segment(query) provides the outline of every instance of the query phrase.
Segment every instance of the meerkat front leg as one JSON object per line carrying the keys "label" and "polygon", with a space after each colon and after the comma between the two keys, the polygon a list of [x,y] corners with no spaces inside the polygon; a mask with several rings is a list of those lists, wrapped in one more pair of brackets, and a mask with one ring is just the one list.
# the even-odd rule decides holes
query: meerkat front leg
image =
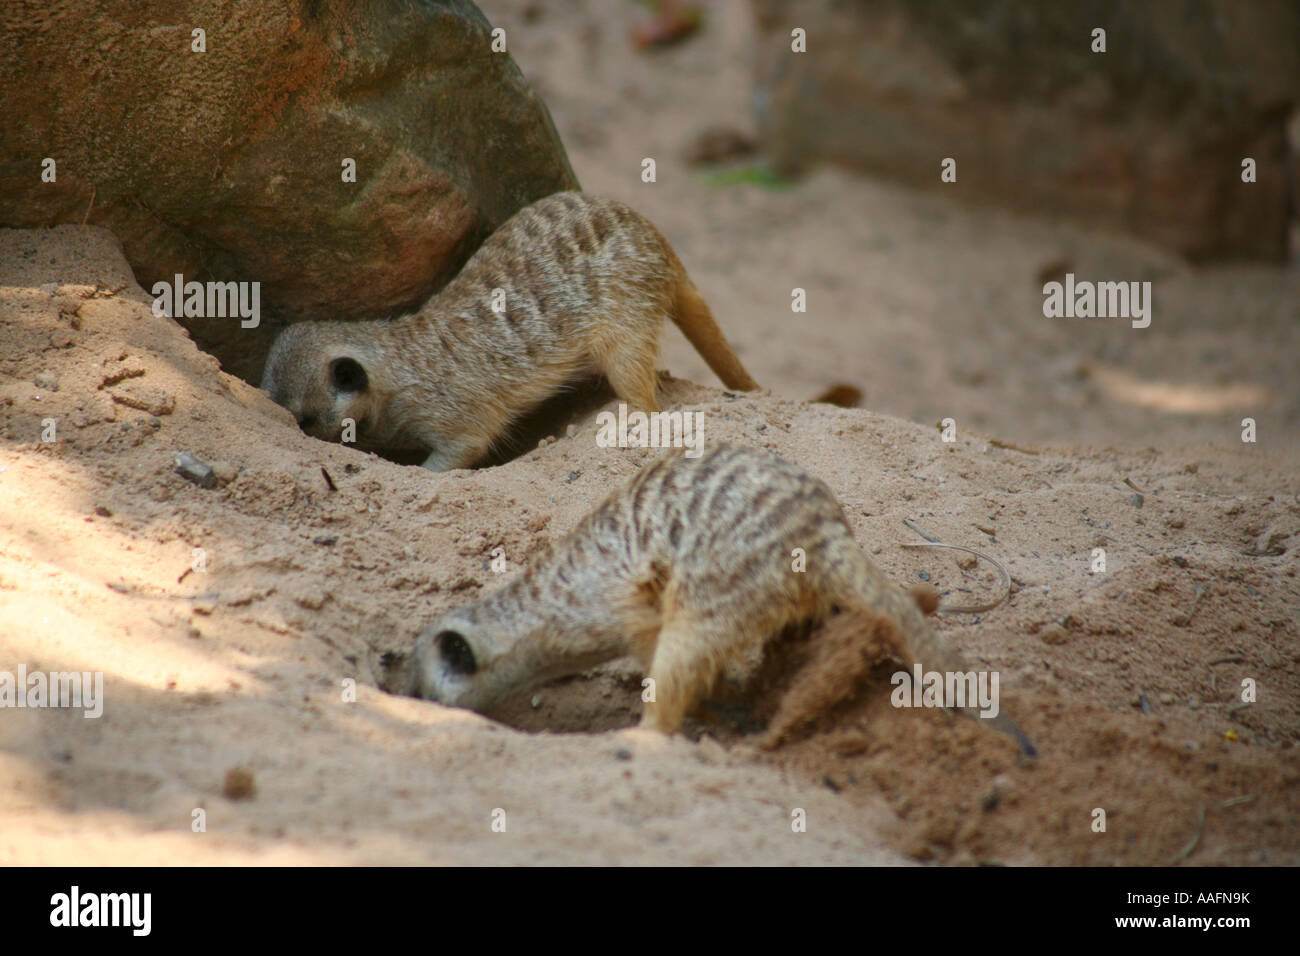
{"label": "meerkat front leg", "polygon": [[469,438],[440,443],[429,455],[423,463],[425,469],[438,472],[470,467],[486,455],[488,448],[488,443]]}

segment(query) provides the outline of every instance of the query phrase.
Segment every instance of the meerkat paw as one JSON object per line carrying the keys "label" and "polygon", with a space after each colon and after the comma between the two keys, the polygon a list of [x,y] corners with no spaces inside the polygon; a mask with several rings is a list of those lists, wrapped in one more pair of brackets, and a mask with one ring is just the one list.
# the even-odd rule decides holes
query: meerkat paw
{"label": "meerkat paw", "polygon": [[425,469],[436,472],[442,472],[470,467],[482,458],[486,452],[486,448],[467,442],[460,442],[441,445],[430,453],[422,465]]}

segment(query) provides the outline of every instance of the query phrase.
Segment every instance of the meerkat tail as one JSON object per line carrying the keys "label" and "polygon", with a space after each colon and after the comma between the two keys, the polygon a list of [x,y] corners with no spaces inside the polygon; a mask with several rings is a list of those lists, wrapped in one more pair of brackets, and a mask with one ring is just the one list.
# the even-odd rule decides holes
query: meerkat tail
{"label": "meerkat tail", "polygon": [[743,366],[718,326],[710,308],[690,279],[684,275],[677,287],[672,319],[709,366],[728,388],[743,391],[754,391],[760,388]]}
{"label": "meerkat tail", "polygon": [[[884,580],[883,575],[862,556],[860,560],[850,560],[849,577],[854,580],[857,593],[850,602],[850,608],[862,614],[884,615],[889,639],[897,648],[909,666],[919,664],[923,670],[944,673],[964,674],[975,669],[930,624],[926,618],[934,596],[905,590]],[[1024,756],[1037,757],[1036,748],[1020,728],[1000,709],[995,716],[984,716],[978,706],[957,707],[966,715],[988,724],[1015,740]]]}

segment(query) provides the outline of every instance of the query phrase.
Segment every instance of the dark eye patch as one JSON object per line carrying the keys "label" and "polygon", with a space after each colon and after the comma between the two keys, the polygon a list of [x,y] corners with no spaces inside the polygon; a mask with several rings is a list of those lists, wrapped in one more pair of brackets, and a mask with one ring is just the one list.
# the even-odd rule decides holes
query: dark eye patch
{"label": "dark eye patch", "polygon": [[332,386],[336,392],[355,393],[365,391],[368,386],[368,376],[363,366],[354,359],[347,357],[342,357],[334,360],[330,366],[330,374]]}
{"label": "dark eye patch", "polygon": [[442,659],[453,673],[466,676],[474,674],[477,669],[477,663],[473,652],[464,636],[454,631],[442,631],[434,638],[434,642]]}

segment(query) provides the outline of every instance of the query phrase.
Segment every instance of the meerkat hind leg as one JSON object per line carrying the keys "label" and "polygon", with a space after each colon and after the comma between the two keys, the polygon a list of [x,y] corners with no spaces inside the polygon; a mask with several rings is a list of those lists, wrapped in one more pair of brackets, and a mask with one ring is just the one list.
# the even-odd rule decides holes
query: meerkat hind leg
{"label": "meerkat hind leg", "polygon": [[641,724],[668,734],[676,732],[687,714],[712,688],[717,679],[719,663],[725,655],[719,653],[727,637],[709,623],[678,612],[666,620],[658,635],[647,676],[653,681],[654,700],[646,702]]}
{"label": "meerkat hind leg", "polygon": [[651,413],[659,410],[657,399],[658,383],[655,365],[658,349],[657,338],[635,338],[618,344],[603,355],[597,365],[618,397],[636,409]]}

